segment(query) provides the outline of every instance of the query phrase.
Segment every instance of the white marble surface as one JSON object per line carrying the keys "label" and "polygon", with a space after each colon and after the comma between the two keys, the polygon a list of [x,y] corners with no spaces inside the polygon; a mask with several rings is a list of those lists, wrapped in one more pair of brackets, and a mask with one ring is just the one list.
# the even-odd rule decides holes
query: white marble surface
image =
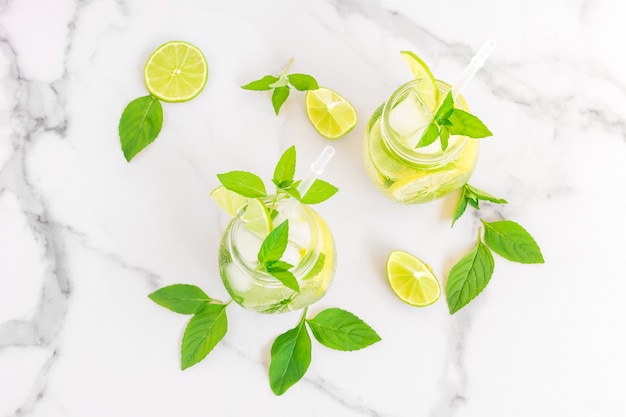
{"label": "white marble surface", "polygon": [[[425,2],[391,0],[253,1],[0,0],[0,416],[67,417],[90,416],[435,416],[626,416],[626,285],[624,253],[626,246],[626,91],[623,17],[626,7],[620,0]],[[207,195],[218,184],[215,174],[241,168],[269,177],[280,152],[295,143],[303,166],[328,143],[308,125],[301,95],[293,94],[277,118],[266,94],[243,91],[238,86],[267,73],[278,73],[292,56],[294,71],[310,73],[351,100],[361,117],[354,132],[334,143],[338,153],[324,177],[342,191],[318,208],[335,233],[339,256],[336,280],[328,294],[314,309],[336,306],[355,312],[377,330],[384,341],[364,350],[345,354],[314,345],[312,363],[305,378],[281,397],[273,396],[266,377],[272,338],[296,324],[298,313],[263,317],[229,306],[229,331],[222,343],[200,364],[183,372],[179,368],[179,343],[186,318],[156,306],[146,295],[161,286],[181,282],[196,284],[218,298],[226,296],[217,272],[217,244],[227,219]],[[361,161],[361,142],[368,117],[409,74],[397,52],[409,48],[425,58],[439,78],[452,81],[487,38],[498,40],[499,47],[465,93],[472,108],[496,134],[484,142],[472,183],[510,201],[505,207],[484,206],[482,217],[514,219],[531,231],[543,249],[546,265],[518,265],[497,258],[494,276],[487,289],[468,307],[450,317],[444,299],[425,309],[412,308],[397,300],[385,283],[383,262],[391,249],[403,249],[425,259],[442,278],[462,253],[471,247],[480,221],[471,211],[450,230],[451,198],[423,206],[399,206],[383,198],[368,181]],[[199,45],[210,63],[210,79],[204,93],[189,103],[164,106],[165,123],[159,139],[128,165],[121,154],[116,125],[126,102],[145,93],[141,69],[151,50],[172,38]]]}

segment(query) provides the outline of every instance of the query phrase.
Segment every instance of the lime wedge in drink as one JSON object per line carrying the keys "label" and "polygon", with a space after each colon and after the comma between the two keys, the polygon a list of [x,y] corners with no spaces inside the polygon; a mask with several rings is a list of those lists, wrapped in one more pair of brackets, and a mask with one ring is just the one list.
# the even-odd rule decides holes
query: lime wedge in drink
{"label": "lime wedge in drink", "polygon": [[241,219],[245,228],[259,237],[264,238],[272,230],[272,224],[270,216],[266,207],[261,200],[254,198],[247,198],[227,189],[223,186],[219,186],[210,193],[211,198],[227,213],[232,216],[236,216],[243,210],[241,214]]}
{"label": "lime wedge in drink", "polygon": [[394,293],[403,301],[411,305],[421,307],[429,305],[433,303],[439,299],[441,292],[439,283],[429,266],[425,264],[420,260],[407,252],[397,250],[391,252],[387,260],[386,268],[388,281]]}
{"label": "lime wedge in drink", "polygon": [[144,68],[144,79],[147,89],[154,97],[167,102],[181,102],[190,100],[199,94],[205,87],[208,77],[208,64],[202,52],[196,47],[186,42],[178,41],[172,41],[162,45],[153,52],[148,59]]}
{"label": "lime wedge in drink", "polygon": [[256,235],[262,238],[266,237],[272,229],[272,222],[268,210],[263,202],[259,199],[255,198],[248,199],[247,207],[241,217],[245,228]]}
{"label": "lime wedge in drink", "polygon": [[421,58],[412,52],[408,51],[402,51],[401,55],[409,67],[410,70],[416,80],[420,80],[416,87],[418,93],[423,101],[433,114],[437,108],[439,97],[439,89],[437,88],[436,81],[431,71]]}
{"label": "lime wedge in drink", "polygon": [[311,123],[320,135],[328,139],[337,139],[345,135],[353,129],[356,125],[358,120],[356,111],[352,105],[343,97],[331,89],[321,87],[315,90],[308,90],[305,97],[305,103],[307,115]]}

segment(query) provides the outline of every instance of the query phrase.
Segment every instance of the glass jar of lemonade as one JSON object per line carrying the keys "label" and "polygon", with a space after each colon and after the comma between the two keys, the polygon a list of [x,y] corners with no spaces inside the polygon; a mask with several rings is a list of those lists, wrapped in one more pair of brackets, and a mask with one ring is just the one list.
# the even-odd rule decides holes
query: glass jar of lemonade
{"label": "glass jar of lemonade", "polygon": [[[429,202],[439,198],[463,186],[469,179],[476,164],[479,144],[478,140],[458,135],[450,136],[447,149],[442,151],[441,142],[437,140],[428,146],[416,148],[418,142],[432,119],[436,109],[429,109],[420,95],[419,80],[413,80],[403,85],[393,93],[389,99],[375,111],[368,124],[364,144],[364,156],[366,169],[371,179],[384,195],[397,202],[409,204]],[[437,80],[441,102],[450,89],[450,85]],[[468,105],[460,94],[455,100],[455,107],[468,111]]]}
{"label": "glass jar of lemonade", "polygon": [[299,291],[290,289],[273,276],[259,268],[258,253],[265,236],[260,236],[257,230],[248,228],[243,209],[229,223],[223,235],[219,250],[219,269],[224,285],[234,301],[249,310],[264,313],[276,313],[301,309],[317,301],[325,294],[333,279],[336,267],[336,252],[334,240],[327,224],[313,209],[290,198],[275,200],[271,198],[264,201],[272,214],[272,227],[276,227],[287,219],[289,228],[287,247],[281,260],[295,266],[291,270],[299,285]]}

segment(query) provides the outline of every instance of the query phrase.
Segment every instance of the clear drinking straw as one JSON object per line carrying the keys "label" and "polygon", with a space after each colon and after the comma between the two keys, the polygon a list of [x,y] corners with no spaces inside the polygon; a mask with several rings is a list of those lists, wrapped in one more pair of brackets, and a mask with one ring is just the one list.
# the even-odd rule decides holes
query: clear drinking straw
{"label": "clear drinking straw", "polygon": [[453,97],[456,99],[457,97],[470,81],[476,73],[484,64],[487,58],[489,57],[496,47],[496,42],[493,40],[489,40],[484,44],[480,50],[471,60],[469,64],[454,84],[451,89]]}
{"label": "clear drinking straw", "polygon": [[[326,146],[312,164],[311,164],[309,173],[301,182],[298,186],[297,190],[301,196],[304,196],[311,187],[317,178],[323,174],[325,168],[335,154],[335,149],[331,146]],[[285,206],[285,212],[291,212],[298,201],[292,198],[288,200]]]}

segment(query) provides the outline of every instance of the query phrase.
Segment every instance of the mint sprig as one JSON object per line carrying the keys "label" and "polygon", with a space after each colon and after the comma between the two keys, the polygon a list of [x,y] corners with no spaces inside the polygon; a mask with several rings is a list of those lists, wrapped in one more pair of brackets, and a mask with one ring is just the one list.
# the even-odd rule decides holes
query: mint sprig
{"label": "mint sprig", "polygon": [[185,329],[181,345],[181,369],[184,370],[203,360],[222,339],[226,333],[228,325],[226,314],[226,308],[231,302],[223,303],[210,297],[196,286],[185,284],[174,284],[160,289],[147,296],[156,303],[175,312],[183,314],[193,314]]}
{"label": "mint sprig", "polygon": [[441,143],[442,150],[446,150],[448,146],[448,140],[450,135],[460,135],[472,138],[482,138],[494,135],[491,131],[486,127],[482,121],[475,116],[463,110],[454,107],[454,102],[451,91],[449,91],[434,116],[433,119],[416,145],[416,149],[422,147],[429,145],[439,138]]}
{"label": "mint sprig", "polygon": [[270,387],[276,395],[282,395],[305,375],[311,361],[311,339],[305,324],[306,323],[315,337],[322,345],[336,350],[349,351],[361,349],[371,345],[381,340],[380,336],[368,325],[362,320],[350,312],[337,308],[329,308],[319,313],[311,319],[306,318],[307,310],[305,309],[297,326],[277,337],[274,342],[271,349],[271,360],[269,370]]}
{"label": "mint sprig", "polygon": [[468,204],[478,210],[480,209],[479,204],[480,201],[486,201],[498,204],[507,204],[506,200],[494,196],[469,184],[465,184],[461,189],[461,192],[458,204],[452,222],[453,227],[455,223],[464,213]]}
{"label": "mint sprig", "polygon": [[272,95],[272,104],[276,115],[278,115],[281,108],[289,96],[292,87],[299,91],[315,90],[319,88],[317,81],[313,76],[307,74],[297,73],[288,74],[289,68],[293,62],[292,58],[283,72],[279,76],[267,75],[257,80],[255,80],[245,85],[241,86],[242,89],[257,91],[262,91],[273,90]]}
{"label": "mint sprig", "polygon": [[494,270],[494,260],[491,251],[513,262],[526,263],[544,263],[544,259],[540,249],[533,237],[519,224],[509,220],[490,222],[480,219],[485,226],[484,243],[481,239],[482,230],[480,231],[477,243],[473,250],[456,263],[450,271],[446,285],[446,297],[450,314],[454,314],[482,292],[490,280]]}

